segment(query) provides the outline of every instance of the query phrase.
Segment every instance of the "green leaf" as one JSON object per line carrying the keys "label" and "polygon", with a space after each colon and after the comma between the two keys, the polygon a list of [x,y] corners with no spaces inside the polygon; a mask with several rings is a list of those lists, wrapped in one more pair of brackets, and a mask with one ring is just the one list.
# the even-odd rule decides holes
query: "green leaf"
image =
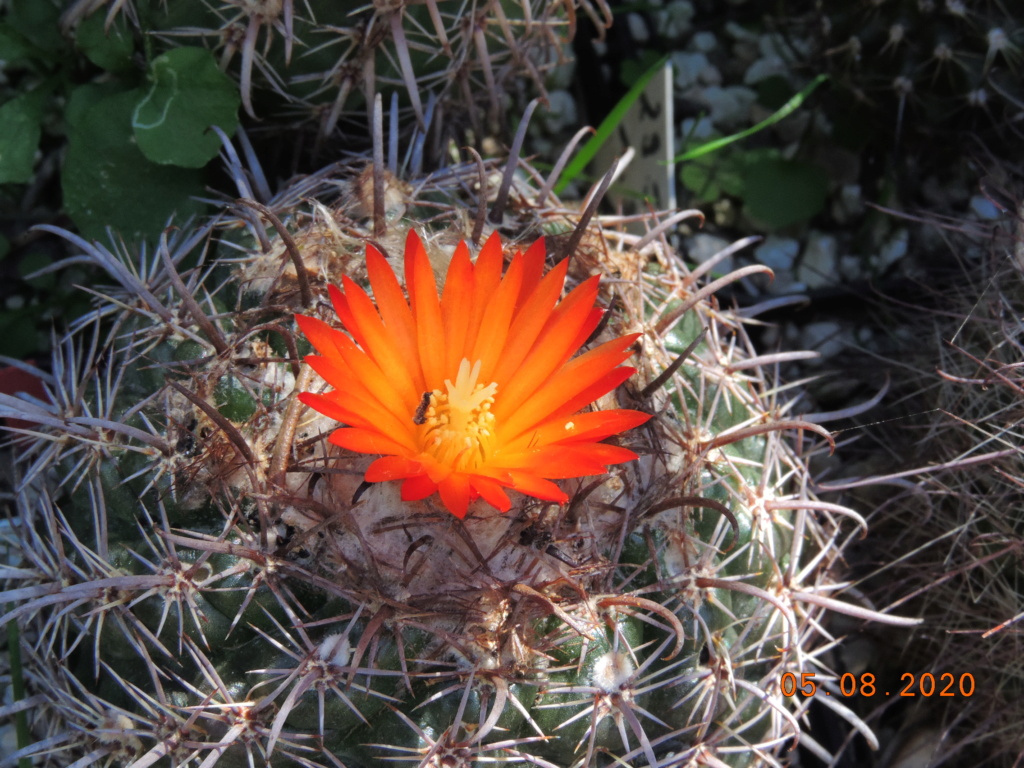
{"label": "green leaf", "polygon": [[23,359],[37,352],[44,341],[37,330],[35,325],[36,319],[36,307],[23,307],[19,309],[5,309],[0,312],[0,354],[17,359]]}
{"label": "green leaf", "polygon": [[106,12],[102,8],[83,20],[79,25],[76,32],[76,43],[87,58],[102,69],[112,72],[126,71],[132,69],[132,57],[134,50],[134,42],[127,28],[124,16],[119,14],[107,30],[106,25]]}
{"label": "green leaf", "polygon": [[779,150],[772,148],[760,148],[755,150],[723,153],[719,155],[706,155],[695,159],[681,166],[680,178],[685,187],[695,194],[702,203],[716,202],[723,194],[742,199],[745,194],[746,178],[749,167],[758,163],[767,158],[779,157]]}
{"label": "green leaf", "polygon": [[828,177],[824,170],[814,164],[802,161],[779,158],[765,158],[751,165],[745,174],[744,193],[745,211],[770,229],[779,229],[810,219],[824,208],[828,186]]}
{"label": "green leaf", "polygon": [[45,291],[52,291],[57,283],[57,275],[51,272],[36,276],[30,279],[26,277],[50,265],[52,261],[48,255],[40,252],[29,252],[20,259],[17,268],[18,275],[26,284],[38,290]]}
{"label": "green leaf", "polygon": [[715,162],[712,158],[704,157],[695,160],[682,166],[680,172],[680,180],[685,187],[696,196],[698,202],[704,203],[713,202],[721,198],[724,191],[726,176],[735,176],[735,169],[730,167],[731,163],[721,161]]}
{"label": "green leaf", "polygon": [[0,59],[4,62],[6,67],[11,67],[35,58],[39,55],[38,49],[8,23],[0,22]]}
{"label": "green leaf", "polygon": [[649,82],[664,65],[667,56],[660,59],[641,76],[602,122],[595,133],[584,145],[564,170],[560,179],[553,189],[557,195],[581,173],[607,140],[611,137],[633,104],[639,97]]}
{"label": "green leaf", "polygon": [[[203,192],[202,176],[200,171],[157,165],[148,161],[136,145],[131,126],[131,116],[142,94],[138,89],[99,98],[81,108],[73,123],[69,124],[68,146],[62,176],[65,209],[85,236],[105,240],[105,227],[110,226],[128,238],[158,236],[172,215],[179,220],[201,213],[205,206],[190,197]],[[90,99],[97,92],[91,91],[82,97]]]}
{"label": "green leaf", "polygon": [[683,166],[680,175],[683,185],[697,196],[700,202],[705,203],[715,202],[725,195],[742,197],[743,188],[742,163],[736,155],[717,159],[708,157],[698,159]]}
{"label": "green leaf", "polygon": [[132,116],[132,127],[140,148],[147,158],[156,163],[197,169],[216,156],[220,148],[220,139],[208,128],[214,124],[231,136],[237,126],[237,115],[240,99],[236,85],[218,68],[212,53],[203,48],[185,47],[172,50],[153,60],[150,71],[151,89],[138,103]]}
{"label": "green leaf", "polygon": [[19,96],[0,107],[0,183],[27,183],[32,177],[35,153],[38,147],[41,135],[42,104],[46,94],[38,91]]}
{"label": "green leaf", "polygon": [[60,55],[68,48],[68,44],[61,35],[59,22],[61,13],[60,3],[55,0],[11,0],[7,15],[7,20],[11,28],[43,52],[50,54]]}
{"label": "green leaf", "polygon": [[71,90],[63,115],[67,133],[71,134],[81,126],[84,116],[92,106],[105,99],[132,89],[119,79],[113,78],[96,83],[86,83],[78,86]]}
{"label": "green leaf", "polygon": [[715,151],[735,142],[746,138],[779,122],[800,107],[806,99],[820,84],[828,79],[828,75],[820,74],[812,82],[788,101],[768,118],[749,128],[732,135],[712,140],[682,153],[674,158],[674,162],[678,163],[693,159]]}

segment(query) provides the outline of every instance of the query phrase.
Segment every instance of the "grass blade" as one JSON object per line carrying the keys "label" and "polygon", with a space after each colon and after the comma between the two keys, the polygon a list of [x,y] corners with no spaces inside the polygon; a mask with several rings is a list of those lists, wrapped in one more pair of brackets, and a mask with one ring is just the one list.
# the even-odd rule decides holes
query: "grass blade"
{"label": "grass blade", "polygon": [[677,163],[694,159],[718,150],[730,144],[748,137],[775,124],[788,116],[802,105],[809,95],[822,83],[828,79],[828,75],[820,74],[806,87],[792,97],[772,115],[757,124],[738,133],[712,140],[684,152],[672,160]]}
{"label": "grass blade", "polygon": [[[12,620],[7,625],[7,637],[13,702],[17,702],[25,698],[24,684],[20,653],[20,634],[17,622]],[[26,712],[22,710],[14,713],[17,745],[19,750],[29,746],[31,739],[27,720]],[[31,768],[32,760],[27,757],[21,757],[18,763],[18,768]],[[5,606],[5,610],[10,606]]]}

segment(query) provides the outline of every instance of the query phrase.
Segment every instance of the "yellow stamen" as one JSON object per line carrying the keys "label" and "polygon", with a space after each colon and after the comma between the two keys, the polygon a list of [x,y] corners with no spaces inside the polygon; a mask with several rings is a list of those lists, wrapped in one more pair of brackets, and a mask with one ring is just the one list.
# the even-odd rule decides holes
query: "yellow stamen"
{"label": "yellow stamen", "polygon": [[482,362],[478,360],[471,366],[469,359],[462,359],[454,385],[450,379],[445,380],[445,393],[437,388],[430,393],[429,402],[424,414],[424,422],[419,428],[420,445],[423,452],[433,455],[439,463],[450,466],[457,471],[469,471],[483,464],[493,449],[495,438],[495,420],[491,410],[498,384],[492,382],[486,386],[477,382]]}

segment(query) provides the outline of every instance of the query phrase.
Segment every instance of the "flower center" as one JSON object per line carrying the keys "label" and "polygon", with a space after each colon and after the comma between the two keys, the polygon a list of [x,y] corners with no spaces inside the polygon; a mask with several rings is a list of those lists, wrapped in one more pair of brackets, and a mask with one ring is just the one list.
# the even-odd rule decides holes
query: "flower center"
{"label": "flower center", "polygon": [[423,451],[432,455],[440,463],[458,471],[472,470],[484,463],[488,454],[493,451],[495,436],[494,429],[495,419],[491,411],[497,386],[495,382],[485,385],[477,382],[481,366],[480,360],[471,365],[468,359],[462,359],[454,384],[449,378],[444,381],[445,390],[436,389],[431,392],[419,431],[420,444]]}

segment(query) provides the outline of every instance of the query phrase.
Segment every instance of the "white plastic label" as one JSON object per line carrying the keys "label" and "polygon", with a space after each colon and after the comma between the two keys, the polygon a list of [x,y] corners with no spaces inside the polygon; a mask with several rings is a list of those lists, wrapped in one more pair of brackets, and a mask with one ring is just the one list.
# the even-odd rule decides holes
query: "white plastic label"
{"label": "white plastic label", "polygon": [[597,154],[593,168],[608,169],[615,158],[623,156],[629,147],[634,148],[634,157],[609,192],[609,199],[626,214],[646,210],[648,204],[659,210],[674,210],[676,206],[674,155],[674,122],[672,89],[673,81],[671,63],[667,61],[662,69],[653,76],[645,89],[631,107],[614,133]]}

